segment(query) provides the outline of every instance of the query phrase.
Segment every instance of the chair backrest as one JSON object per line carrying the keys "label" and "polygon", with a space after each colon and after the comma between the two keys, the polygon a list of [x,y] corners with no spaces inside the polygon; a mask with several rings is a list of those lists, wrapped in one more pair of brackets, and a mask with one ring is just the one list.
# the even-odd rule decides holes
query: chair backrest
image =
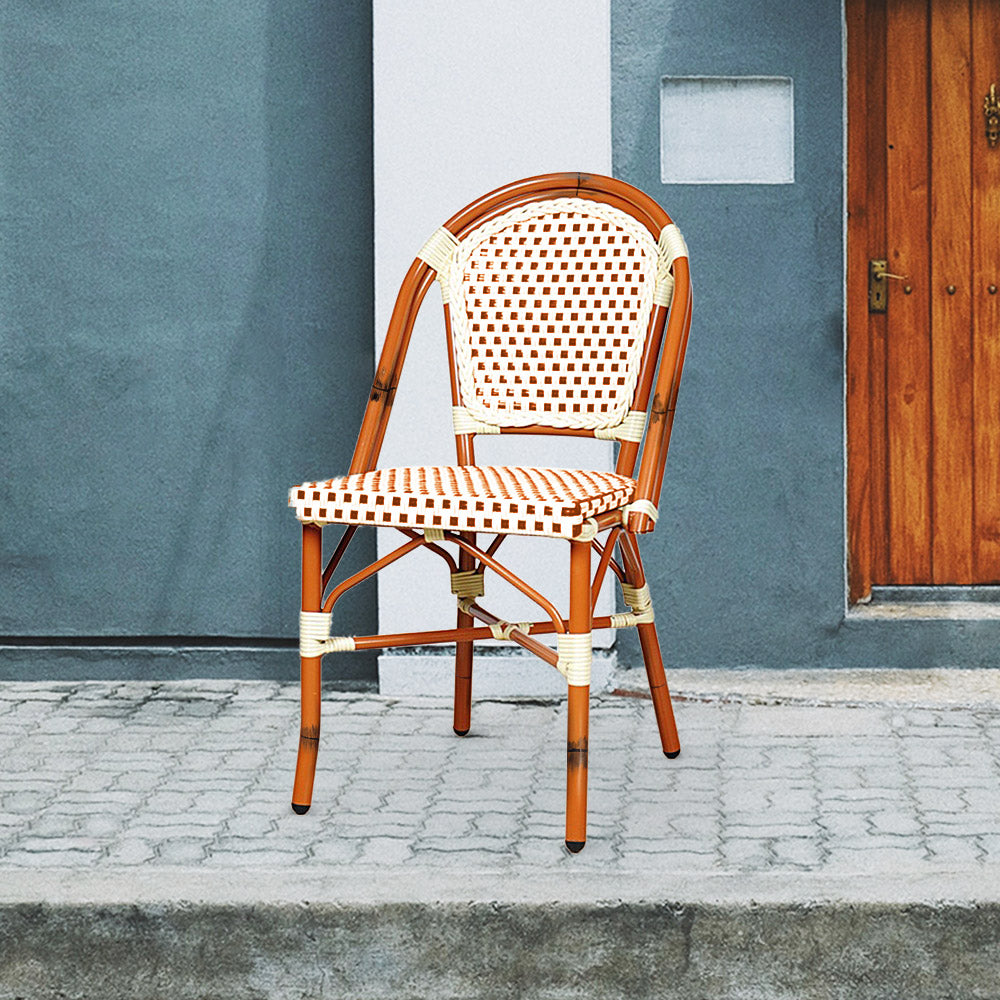
{"label": "chair backrest", "polygon": [[[686,244],[667,214],[643,192],[613,178],[584,174],[555,174],[526,179],[493,192],[457,213],[427,241],[409,270],[398,295],[350,471],[374,469],[416,313],[434,277],[439,281],[444,302],[455,431],[460,464],[474,462],[473,435],[483,433],[555,433],[617,439],[622,442],[616,470],[631,477],[645,429],[638,495],[656,504],[689,325],[691,300]],[[643,531],[652,524],[641,516],[633,527]]]}
{"label": "chair backrest", "polygon": [[474,419],[501,427],[534,426],[604,429],[622,423],[633,401],[657,277],[657,245],[646,228],[618,208],[579,198],[560,198],[529,203],[488,220],[457,243],[446,275],[461,404]]}

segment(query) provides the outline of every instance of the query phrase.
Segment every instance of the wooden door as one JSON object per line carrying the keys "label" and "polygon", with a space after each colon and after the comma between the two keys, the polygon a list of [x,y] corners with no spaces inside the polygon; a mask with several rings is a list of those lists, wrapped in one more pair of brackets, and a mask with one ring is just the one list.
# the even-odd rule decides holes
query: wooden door
{"label": "wooden door", "polygon": [[[1000,93],[1000,0],[847,0],[848,54],[848,250],[847,306],[848,564],[851,601],[863,600],[874,584],[923,585],[1000,583],[1000,144],[989,145],[983,104],[993,82]],[[897,279],[886,279],[886,312],[870,312],[868,292],[870,259],[884,259]]]}

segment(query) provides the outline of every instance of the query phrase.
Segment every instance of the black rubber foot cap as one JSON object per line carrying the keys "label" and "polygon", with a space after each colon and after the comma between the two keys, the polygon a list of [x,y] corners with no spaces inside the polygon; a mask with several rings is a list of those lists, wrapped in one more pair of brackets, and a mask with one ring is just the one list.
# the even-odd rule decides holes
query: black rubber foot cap
{"label": "black rubber foot cap", "polygon": [[292,807],[293,811],[297,814],[302,815],[308,812],[310,805],[301,805],[293,802]]}
{"label": "black rubber foot cap", "polygon": [[668,758],[673,759],[679,756],[680,750],[675,751],[671,752],[664,751],[665,756]]}
{"label": "black rubber foot cap", "polygon": [[579,853],[585,845],[585,841],[572,841],[566,840],[565,842],[568,850],[572,853]]}
{"label": "black rubber foot cap", "polygon": [[461,730],[453,727],[456,735],[465,737],[463,736],[468,735],[469,729]]}

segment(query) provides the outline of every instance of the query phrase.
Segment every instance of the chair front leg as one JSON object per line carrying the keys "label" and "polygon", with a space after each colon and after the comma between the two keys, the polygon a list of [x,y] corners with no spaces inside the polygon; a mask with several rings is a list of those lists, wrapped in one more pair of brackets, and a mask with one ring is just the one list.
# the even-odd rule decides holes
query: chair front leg
{"label": "chair front leg", "polygon": [[573,853],[579,852],[586,842],[590,672],[592,655],[590,573],[590,542],[570,542],[570,606],[568,635],[560,636],[560,658],[566,657],[568,692],[566,838],[566,846]]}
{"label": "chair front leg", "polygon": [[[300,657],[301,709],[300,738],[292,798],[292,809],[299,814],[304,814],[310,808],[314,781],[320,731],[321,691],[321,657]],[[302,611],[317,612],[322,610],[322,530],[318,525],[304,524],[302,556]]]}

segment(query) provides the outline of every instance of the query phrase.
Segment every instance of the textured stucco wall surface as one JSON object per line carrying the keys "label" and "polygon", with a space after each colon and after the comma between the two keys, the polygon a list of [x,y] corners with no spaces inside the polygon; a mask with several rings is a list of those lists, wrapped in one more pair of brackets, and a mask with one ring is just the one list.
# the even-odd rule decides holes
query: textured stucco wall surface
{"label": "textured stucco wall surface", "polygon": [[[694,321],[667,469],[658,530],[644,548],[666,660],[682,666],[984,666],[1000,661],[1000,630],[996,621],[862,621],[845,616],[843,285],[843,43],[841,3],[802,5],[769,2],[705,3],[694,0],[633,0],[612,3],[612,121],[614,173],[656,197],[679,224],[690,245],[695,292]],[[790,184],[661,184],[659,156],[659,87],[664,76],[786,76],[794,78],[795,182]],[[637,648],[621,636],[619,662],[642,663]]]}
{"label": "textured stucco wall surface", "polygon": [[[292,648],[271,648],[297,631],[299,532],[285,501],[288,486],[347,466],[372,370],[371,15],[367,5],[253,0],[124,4],[103,0],[88,4],[11,2],[0,6],[0,431],[5,471],[0,488],[0,618],[0,676],[53,676],[202,672],[207,668],[169,651],[206,637],[218,645],[207,669],[233,675],[293,675],[298,661]],[[139,649],[107,655],[63,647],[68,637],[87,644],[142,636],[163,647],[156,658]],[[346,610],[361,630],[374,628],[374,609],[356,600]],[[371,676],[371,659],[341,657],[334,670]],[[22,643],[54,637],[50,651]],[[358,545],[358,560],[374,551],[368,539]]]}

